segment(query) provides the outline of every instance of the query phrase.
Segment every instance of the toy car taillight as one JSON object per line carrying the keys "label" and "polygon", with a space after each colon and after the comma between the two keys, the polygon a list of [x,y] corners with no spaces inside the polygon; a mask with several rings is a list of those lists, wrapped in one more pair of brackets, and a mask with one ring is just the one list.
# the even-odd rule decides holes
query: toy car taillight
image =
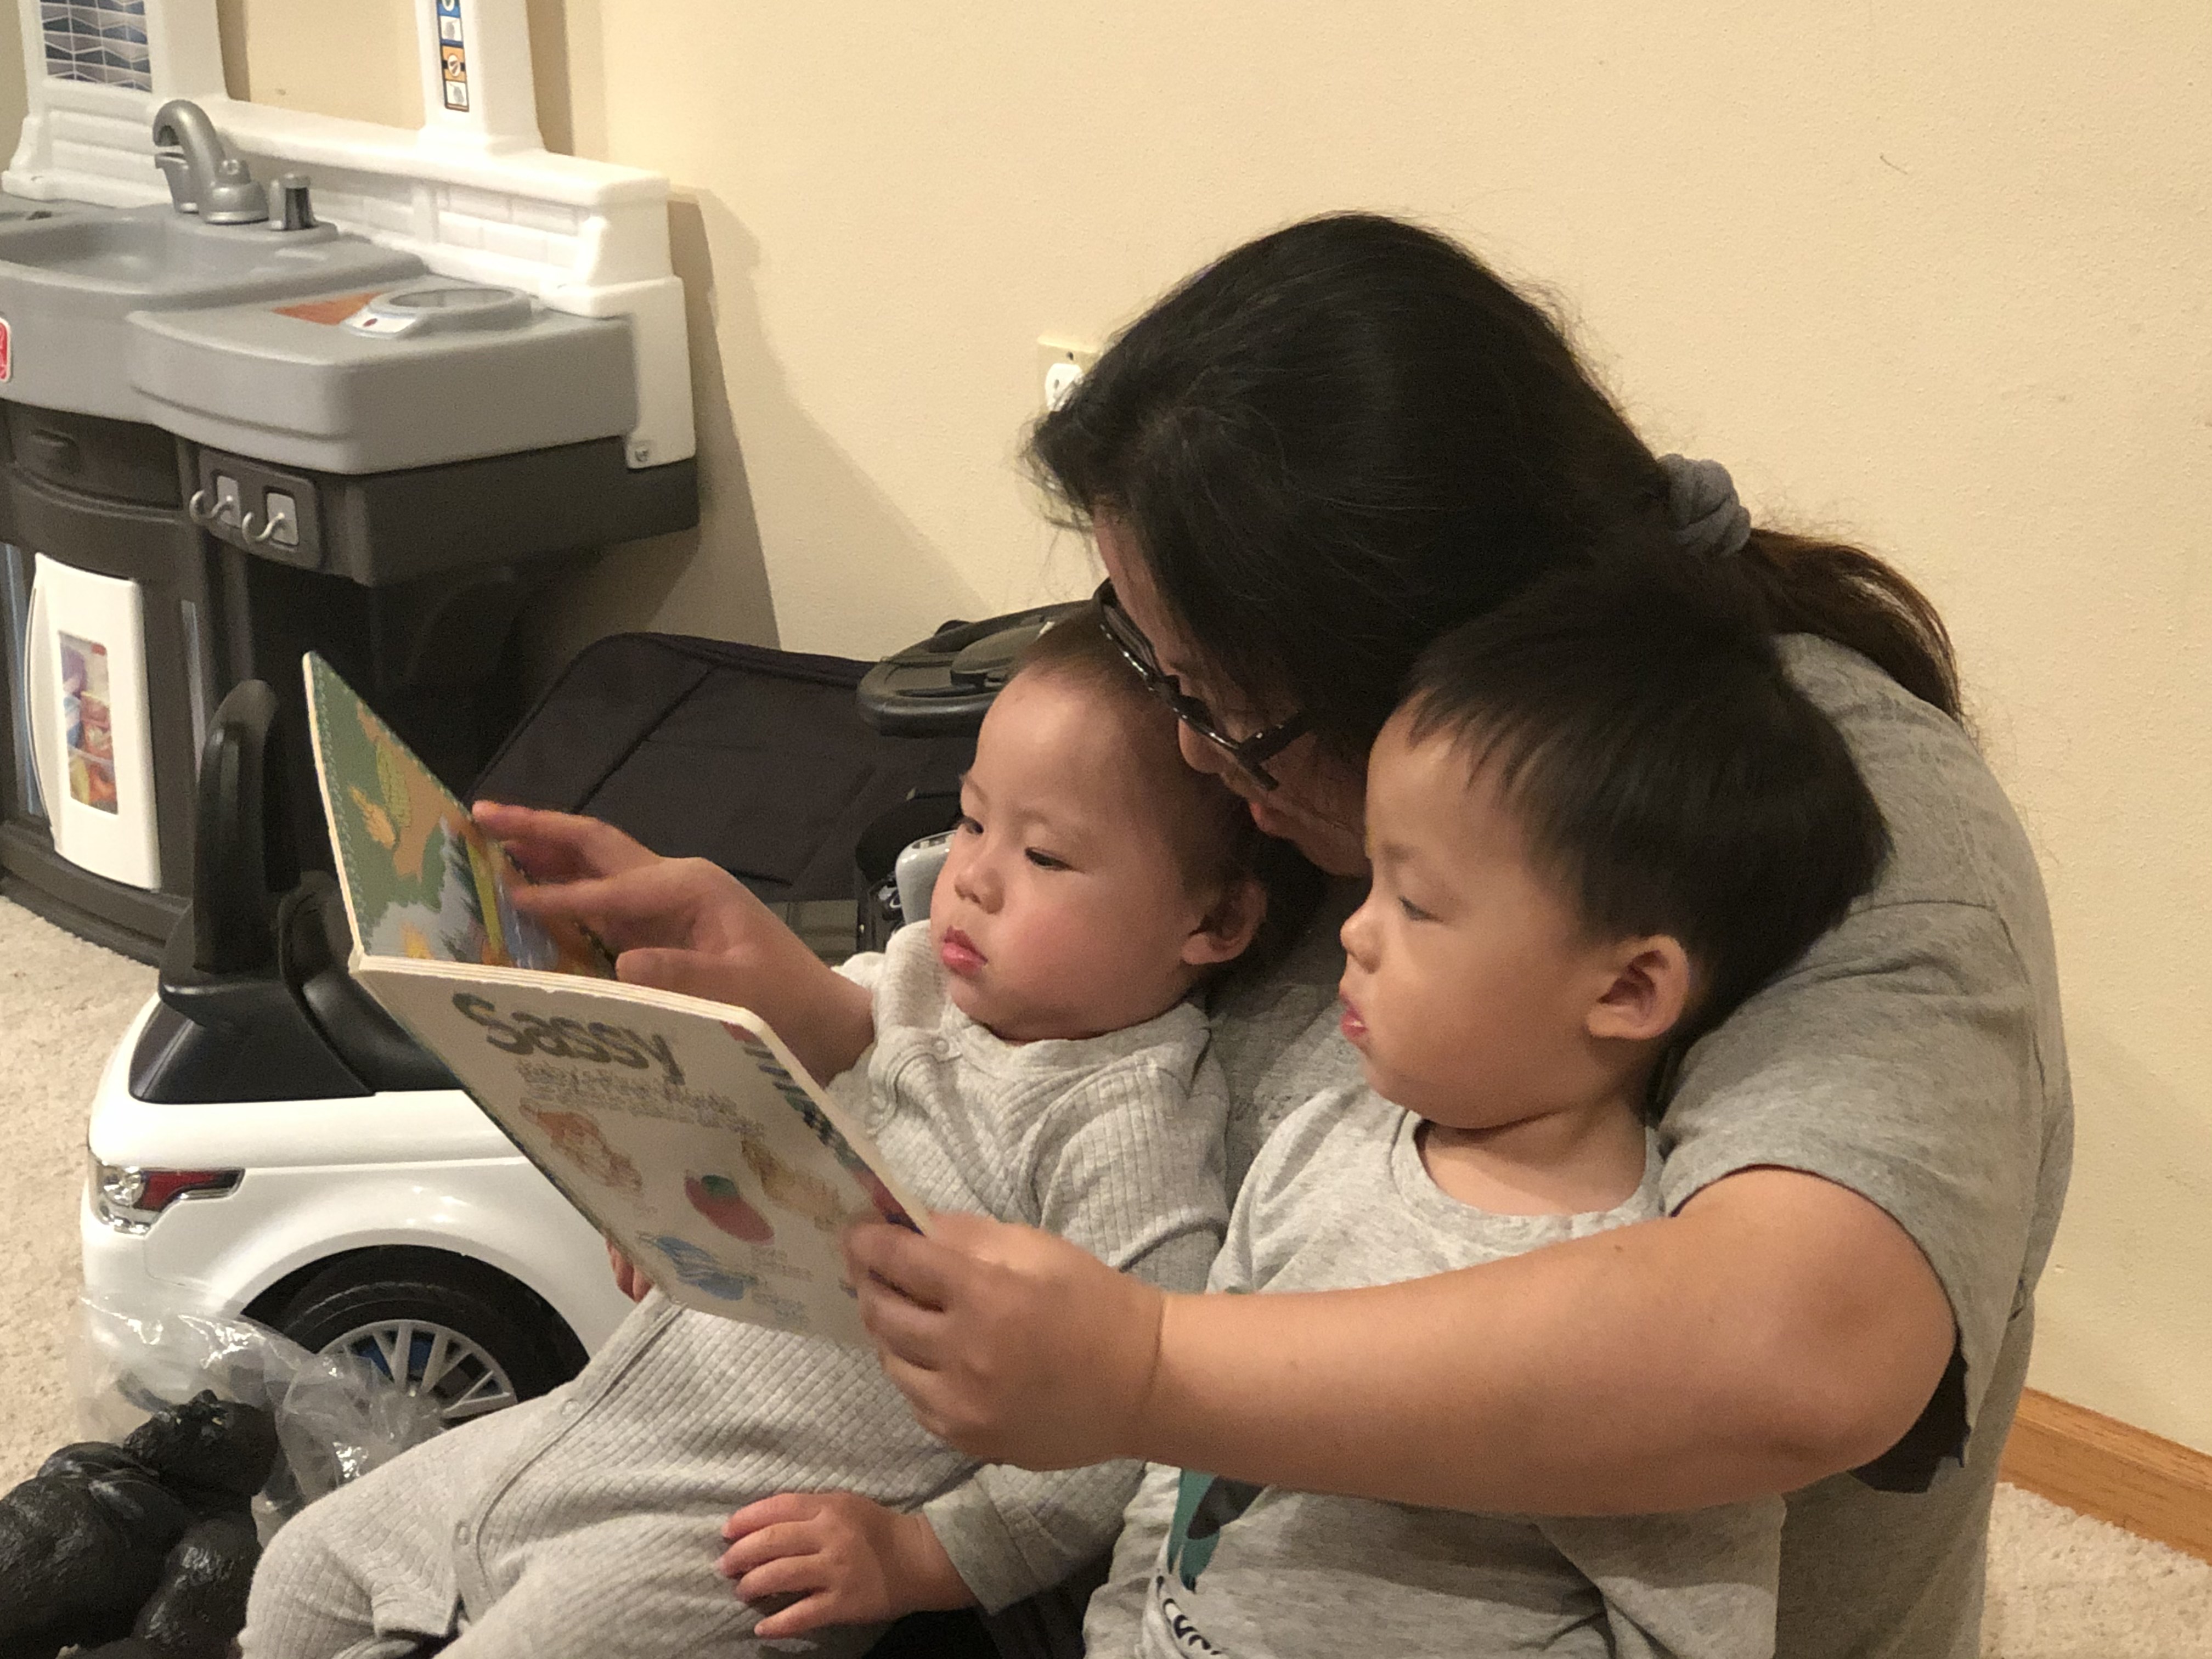
{"label": "toy car taillight", "polygon": [[107,1225],[126,1231],[144,1231],[167,1207],[180,1198],[194,1195],[218,1196],[235,1189],[242,1176],[242,1170],[191,1170],[145,1169],[104,1164],[88,1155],[91,1203],[95,1214]]}

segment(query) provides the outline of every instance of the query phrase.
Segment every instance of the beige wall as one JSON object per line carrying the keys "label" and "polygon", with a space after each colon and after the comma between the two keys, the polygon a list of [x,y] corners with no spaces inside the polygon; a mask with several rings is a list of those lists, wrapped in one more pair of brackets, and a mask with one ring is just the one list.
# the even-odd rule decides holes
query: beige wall
{"label": "beige wall", "polygon": [[27,108],[21,36],[19,27],[0,27],[0,151],[12,156],[15,143]]}
{"label": "beige wall", "polygon": [[[556,142],[672,178],[678,257],[690,285],[708,516],[698,534],[614,557],[532,620],[544,657],[615,627],[660,626],[865,656],[936,624],[1082,588],[1085,554],[1042,531],[1010,460],[1033,404],[1036,336],[1102,337],[1200,260],[1251,233],[1310,210],[1352,204],[1418,213],[1551,289],[1655,442],[1726,459],[1757,508],[1887,550],[1938,598],[1955,629],[1985,741],[2044,857],[2061,940],[2081,1123],[2075,1192],[2045,1290],[2037,1384],[2211,1452],[2212,1444],[2212,605],[2205,526],[2212,483],[2212,19],[2199,0],[2087,8],[1947,0],[1688,9],[1535,0],[1486,5],[1133,0],[1112,7],[720,3],[670,16],[645,0],[533,0],[542,106]],[[250,0],[252,51],[301,52],[342,27],[321,0]],[[308,69],[256,62],[253,85],[307,85]],[[392,119],[413,100],[403,56],[386,91]]]}
{"label": "beige wall", "polygon": [[216,0],[225,60],[226,90],[234,97],[277,106],[414,127],[422,120],[412,5],[405,0],[372,0],[336,7],[319,0]]}

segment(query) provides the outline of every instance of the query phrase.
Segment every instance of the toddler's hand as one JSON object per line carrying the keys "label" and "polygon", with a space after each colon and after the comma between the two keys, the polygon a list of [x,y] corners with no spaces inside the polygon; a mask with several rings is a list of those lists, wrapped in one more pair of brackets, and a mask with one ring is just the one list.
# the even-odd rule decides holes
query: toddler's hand
{"label": "toddler's hand", "polygon": [[872,1004],[867,991],[832,971],[784,921],[728,872],[702,858],[661,858],[610,823],[574,815],[478,800],[471,810],[477,825],[503,845],[533,882],[510,894],[518,909],[544,921],[573,921],[592,929],[617,955],[617,976],[623,981],[748,1007],[764,1018],[817,1079],[830,1079],[851,1066],[873,1039]]}
{"label": "toddler's hand", "polygon": [[775,1597],[798,1597],[760,1620],[755,1633],[764,1640],[794,1637],[824,1626],[883,1622],[917,1610],[972,1606],[974,1600],[923,1515],[898,1513],[853,1493],[831,1492],[783,1494],[750,1504],[728,1517],[722,1535],[733,1542],[716,1565],[749,1603]]}
{"label": "toddler's hand", "polygon": [[641,1301],[654,1287],[651,1279],[620,1249],[612,1238],[607,1238],[606,1248],[611,1269],[617,1288],[633,1302]]}

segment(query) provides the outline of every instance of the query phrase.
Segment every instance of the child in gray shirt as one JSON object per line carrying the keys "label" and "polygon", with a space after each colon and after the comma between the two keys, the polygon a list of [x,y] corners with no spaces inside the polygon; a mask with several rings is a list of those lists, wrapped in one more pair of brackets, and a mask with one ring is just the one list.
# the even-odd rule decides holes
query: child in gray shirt
{"label": "child in gray shirt", "polygon": [[[1586,572],[1549,579],[1434,646],[1370,757],[1365,824],[1373,886],[1344,925],[1343,1025],[1367,1080],[1314,1098],[1273,1132],[1242,1186],[1211,1289],[1273,1292],[1365,1286],[1472,1266],[1661,1215],[1650,1109],[1681,1049],[1790,966],[1872,883],[1887,853],[1884,823],[1835,726],[1790,683],[1761,620],[1691,579]],[[1266,1487],[1156,1465],[1132,1503],[1108,1583],[1092,1601],[1085,1634],[1091,1655],[1164,1659],[1504,1654],[1763,1659],[1774,1653],[1780,1499],[1674,1515],[1573,1518],[1460,1513]]]}
{"label": "child in gray shirt", "polygon": [[[432,1440],[311,1506],[275,1538],[256,1575],[241,1648],[247,1659],[401,1659],[453,1634],[448,1659],[633,1659],[782,1651],[859,1654],[881,1633],[862,1620],[969,1600],[994,1609],[1044,1587],[1106,1550],[1141,1470],[1132,1463],[1043,1474],[975,1463],[921,1431],[867,1350],[695,1313],[649,1296],[572,1384]],[[1200,1286],[1226,1217],[1221,1161],[1225,1095],[1191,989],[1253,939],[1266,899],[1246,866],[1250,829],[1233,796],[1181,763],[1172,715],[1152,699],[1081,612],[1042,639],[987,716],[929,918],[842,970],[871,990],[874,1043],[831,1085],[923,1202],[1046,1226],[1168,1289]]]}

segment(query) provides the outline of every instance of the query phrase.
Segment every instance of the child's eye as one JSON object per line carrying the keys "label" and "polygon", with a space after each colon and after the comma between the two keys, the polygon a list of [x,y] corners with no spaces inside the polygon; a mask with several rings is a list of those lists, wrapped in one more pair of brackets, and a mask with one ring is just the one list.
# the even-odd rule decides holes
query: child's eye
{"label": "child's eye", "polygon": [[1424,921],[1434,919],[1432,914],[1425,910],[1411,900],[1401,896],[1398,900],[1401,911],[1407,919],[1415,921]]}
{"label": "child's eye", "polygon": [[1025,849],[1026,857],[1036,867],[1049,870],[1063,870],[1069,867],[1066,861],[1042,849],[1031,848]]}
{"label": "child's eye", "polygon": [[956,821],[953,827],[955,834],[980,834],[981,830],[979,821],[971,816],[963,813]]}

